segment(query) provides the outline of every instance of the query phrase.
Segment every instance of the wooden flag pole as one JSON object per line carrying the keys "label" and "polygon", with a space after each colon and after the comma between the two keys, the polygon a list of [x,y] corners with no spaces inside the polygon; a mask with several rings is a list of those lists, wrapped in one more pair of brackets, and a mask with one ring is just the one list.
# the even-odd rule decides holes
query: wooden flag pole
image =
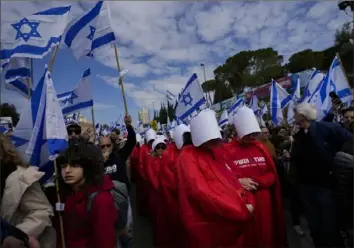
{"label": "wooden flag pole", "polygon": [[94,108],[92,107],[91,109],[92,123],[94,135],[94,141],[93,141],[95,144],[97,136],[96,131],[95,123],[94,112]]}
{"label": "wooden flag pole", "polygon": [[[61,233],[62,245],[63,248],[66,248],[65,238],[64,229],[63,218],[62,214],[63,210],[61,206],[62,205],[61,201],[59,183],[59,173],[58,171],[56,159],[55,158],[54,163],[55,178],[56,190],[57,198],[58,202],[56,208],[56,209],[59,213],[60,233]],[[53,53],[50,60],[48,68],[49,71],[52,72],[54,63],[59,47],[59,45],[57,45],[54,49]]]}
{"label": "wooden flag pole", "polygon": [[54,49],[53,53],[50,60],[48,68],[49,71],[52,72],[54,63],[59,47],[59,45],[57,45]]}
{"label": "wooden flag pole", "polygon": [[26,79],[27,86],[28,90],[28,97],[30,100],[31,96],[31,91],[33,83],[33,60],[31,57],[30,61],[30,65],[31,79],[27,78]]}
{"label": "wooden flag pole", "polygon": [[114,44],[115,57],[116,59],[117,67],[119,75],[119,79],[118,84],[120,85],[122,93],[124,106],[125,110],[126,117],[128,114],[128,110],[126,101],[125,90],[124,92],[123,78],[121,74],[121,70],[119,62],[118,53],[116,45]]}

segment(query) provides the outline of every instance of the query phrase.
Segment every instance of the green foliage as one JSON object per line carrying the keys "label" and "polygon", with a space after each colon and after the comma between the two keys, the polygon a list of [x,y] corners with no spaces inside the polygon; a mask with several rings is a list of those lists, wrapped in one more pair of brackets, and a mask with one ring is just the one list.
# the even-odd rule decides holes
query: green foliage
{"label": "green foliage", "polygon": [[15,106],[11,104],[5,103],[4,103],[0,105],[0,116],[3,117],[12,117],[12,121],[14,126],[16,126],[19,120],[20,116]]}
{"label": "green foliage", "polygon": [[295,53],[291,55],[287,64],[283,65],[283,56],[272,48],[267,48],[250,51],[242,51],[228,58],[225,63],[217,67],[214,71],[215,79],[210,80],[205,82],[202,86],[204,92],[215,90],[214,103],[219,102],[231,97],[233,94],[241,92],[245,86],[256,87],[271,81],[272,78],[277,79],[286,76],[288,72],[295,73],[309,69],[316,68],[320,70],[327,71],[331,64],[335,55],[339,54],[345,71],[352,76],[347,78],[353,86],[353,72],[354,32],[349,23],[345,23],[342,28],[335,33],[334,46],[328,48],[322,51],[315,51],[308,49]]}

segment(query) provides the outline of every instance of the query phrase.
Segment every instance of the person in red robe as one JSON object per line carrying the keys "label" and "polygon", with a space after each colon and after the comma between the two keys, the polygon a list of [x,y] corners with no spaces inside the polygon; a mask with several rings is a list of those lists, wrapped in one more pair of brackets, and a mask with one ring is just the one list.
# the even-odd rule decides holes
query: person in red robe
{"label": "person in red robe", "polygon": [[161,240],[163,240],[163,234],[161,234],[161,228],[159,228],[159,219],[161,215],[160,209],[162,208],[161,201],[159,179],[159,172],[161,160],[162,155],[167,147],[163,137],[159,137],[153,142],[152,147],[150,154],[146,159],[145,168],[144,166],[147,183],[148,188],[147,189],[149,198],[148,200],[148,204],[150,216],[153,228],[154,238],[154,242],[156,247],[161,247]]}
{"label": "person in red robe", "polygon": [[138,210],[139,215],[144,216],[148,216],[149,209],[147,207],[148,200],[147,183],[147,179],[146,177],[144,168],[146,159],[148,157],[152,147],[152,144],[156,138],[156,132],[152,129],[150,129],[146,131],[145,135],[145,139],[146,143],[140,147],[139,161],[138,162],[139,166],[137,171],[136,186],[137,212]]}
{"label": "person in red robe", "polygon": [[190,147],[183,149],[177,161],[176,171],[179,213],[182,225],[183,239],[183,245],[180,247],[194,248],[199,247],[203,248],[210,247],[238,247],[238,238],[245,230],[253,212],[252,195],[248,194],[241,186],[237,179],[234,178],[230,170],[231,163],[223,153],[221,136],[214,110],[207,109],[202,111],[195,117],[191,121],[191,128],[192,140],[195,147]]}
{"label": "person in red robe", "polygon": [[130,177],[131,182],[135,182],[136,180],[137,175],[138,171],[139,163],[140,145],[141,140],[142,138],[140,134],[136,134],[136,138],[137,142],[135,147],[130,155]]}
{"label": "person in red robe", "polygon": [[255,201],[255,211],[251,222],[244,236],[244,240],[243,247],[258,248],[258,247],[271,248],[282,248],[287,247],[286,229],[279,182],[273,158],[272,157],[262,143],[256,140],[257,135],[261,133],[260,127],[252,109],[245,106],[240,108],[233,119],[234,124],[237,131],[239,140],[233,140],[233,147],[229,147],[229,152],[233,161],[232,170],[239,180],[244,189],[253,193]]}
{"label": "person in red robe", "polygon": [[161,161],[159,177],[160,186],[161,202],[160,216],[158,225],[163,238],[161,247],[177,248],[182,247],[181,240],[183,237],[179,235],[181,228],[181,224],[178,212],[178,208],[177,185],[175,172],[176,170],[176,162],[182,148],[193,146],[191,137],[190,130],[185,124],[181,124],[175,128],[174,133],[175,143],[170,143],[167,147],[166,151],[163,153]]}

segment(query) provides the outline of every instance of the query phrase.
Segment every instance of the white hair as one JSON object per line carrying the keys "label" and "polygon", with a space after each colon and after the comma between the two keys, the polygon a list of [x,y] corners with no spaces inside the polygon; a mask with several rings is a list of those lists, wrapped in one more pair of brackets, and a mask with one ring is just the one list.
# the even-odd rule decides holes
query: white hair
{"label": "white hair", "polygon": [[307,120],[311,121],[316,120],[317,112],[315,107],[309,103],[299,103],[301,104],[297,105],[295,109],[296,113],[303,115]]}

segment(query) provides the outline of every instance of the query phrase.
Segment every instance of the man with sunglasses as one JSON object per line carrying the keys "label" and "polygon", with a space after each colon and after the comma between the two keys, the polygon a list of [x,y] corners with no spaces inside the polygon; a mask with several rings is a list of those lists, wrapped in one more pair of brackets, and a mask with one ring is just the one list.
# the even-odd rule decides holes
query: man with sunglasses
{"label": "man with sunglasses", "polygon": [[78,139],[81,135],[81,131],[82,131],[81,127],[78,122],[74,121],[73,121],[69,123],[66,128],[67,128],[68,136],[69,140],[72,139]]}
{"label": "man with sunglasses", "polygon": [[131,124],[132,120],[130,116],[125,116],[125,126],[126,124],[128,134],[126,143],[119,151],[115,152],[114,149],[114,145],[110,137],[100,137],[99,143],[104,159],[105,174],[108,174],[112,180],[118,181],[126,184],[128,189],[130,190],[130,181],[128,175],[128,170],[126,167],[126,161],[130,155],[136,144],[136,135],[134,130]]}

